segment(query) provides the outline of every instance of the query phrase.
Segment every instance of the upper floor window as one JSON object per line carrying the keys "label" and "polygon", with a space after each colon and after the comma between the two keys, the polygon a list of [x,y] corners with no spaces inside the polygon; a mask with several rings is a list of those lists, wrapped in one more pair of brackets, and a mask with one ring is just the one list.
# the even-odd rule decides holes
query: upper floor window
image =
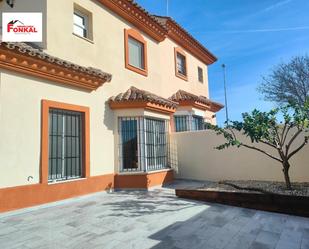
{"label": "upper floor window", "polygon": [[73,23],[73,33],[78,36],[81,37],[91,40],[92,40],[92,25],[91,27],[92,21],[92,14],[81,7],[76,5],[74,6]]}
{"label": "upper floor window", "polygon": [[205,82],[204,81],[203,69],[200,67],[198,67],[198,81],[201,83]]}
{"label": "upper floor window", "polygon": [[147,43],[138,31],[131,29],[127,30],[125,30],[125,67],[137,73],[147,76],[148,73],[147,68]]}
{"label": "upper floor window", "polygon": [[131,37],[128,38],[129,56],[129,64],[140,69],[145,69],[144,60],[144,45],[143,43],[138,41]]}
{"label": "upper floor window", "polygon": [[175,71],[176,76],[182,79],[187,80],[187,59],[185,53],[179,48],[175,48]]}

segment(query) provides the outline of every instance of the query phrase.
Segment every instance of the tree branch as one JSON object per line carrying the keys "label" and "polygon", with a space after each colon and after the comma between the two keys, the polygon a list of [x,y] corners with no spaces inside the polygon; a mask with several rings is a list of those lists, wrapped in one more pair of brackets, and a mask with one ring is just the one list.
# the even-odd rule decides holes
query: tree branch
{"label": "tree branch", "polygon": [[302,130],[299,128],[298,127],[298,131],[295,133],[286,147],[286,155],[287,157],[290,147],[296,138],[301,134]]}
{"label": "tree branch", "polygon": [[258,141],[260,142],[267,145],[271,146],[273,148],[277,149],[277,147],[275,145],[263,140]]}
{"label": "tree branch", "polygon": [[287,130],[286,131],[284,138],[282,143],[283,143],[284,146],[288,133],[289,135],[289,132],[292,126],[289,125]]}
{"label": "tree branch", "polygon": [[284,127],[281,134],[281,138],[282,146],[284,146],[284,134],[286,130],[287,126],[287,122],[286,124],[285,122]]}
{"label": "tree branch", "polygon": [[287,158],[288,160],[303,148],[308,142],[308,138],[306,137],[303,143],[296,149],[287,156]]}
{"label": "tree branch", "polygon": [[277,161],[281,163],[283,162],[282,160],[268,153],[263,150],[256,147],[241,143],[241,146],[243,146],[247,148],[255,150],[260,152]]}

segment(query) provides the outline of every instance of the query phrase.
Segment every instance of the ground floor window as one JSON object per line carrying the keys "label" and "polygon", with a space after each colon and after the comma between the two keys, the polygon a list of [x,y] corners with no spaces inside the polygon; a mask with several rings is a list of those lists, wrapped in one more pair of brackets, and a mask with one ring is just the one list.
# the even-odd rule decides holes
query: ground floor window
{"label": "ground floor window", "polygon": [[78,112],[51,108],[49,110],[49,152],[48,175],[48,182],[78,178],[82,177],[83,174],[82,169],[82,160],[83,162],[82,153],[83,149],[82,118],[82,113]]}
{"label": "ground floor window", "polygon": [[192,118],[192,130],[203,130],[204,128],[204,121],[203,117],[195,115],[193,115]]}
{"label": "ground floor window", "polygon": [[168,161],[168,120],[157,119],[144,117],[119,117],[120,155],[120,171],[151,171],[169,168]]}
{"label": "ground floor window", "polygon": [[182,115],[180,116],[174,116],[175,124],[175,131],[178,132],[189,131],[190,129],[190,116],[188,115]]}
{"label": "ground floor window", "polygon": [[175,131],[178,132],[190,131],[203,130],[205,126],[204,125],[204,119],[202,116],[192,115],[176,115],[174,116],[175,124]]}

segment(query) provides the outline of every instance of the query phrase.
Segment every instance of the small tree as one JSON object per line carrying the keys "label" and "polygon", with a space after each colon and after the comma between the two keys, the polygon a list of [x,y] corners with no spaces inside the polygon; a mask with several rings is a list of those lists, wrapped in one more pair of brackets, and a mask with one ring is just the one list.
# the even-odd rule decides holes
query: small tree
{"label": "small tree", "polygon": [[287,63],[282,63],[273,68],[272,72],[267,76],[263,77],[263,82],[258,89],[264,96],[265,100],[275,102],[281,105],[287,104],[291,101],[299,104],[300,105],[304,105],[305,101],[309,96],[309,55],[303,56],[297,56],[291,59],[291,61]]}
{"label": "small tree", "polygon": [[[250,113],[244,113],[242,122],[235,121],[229,122],[231,124],[223,128],[216,126],[211,127],[217,132],[218,135],[223,135],[226,140],[224,144],[218,146],[215,148],[221,150],[232,146],[243,147],[257,151],[280,163],[281,164],[287,189],[291,189],[291,185],[289,173],[290,166],[290,159],[306,145],[308,141],[309,125],[308,121],[309,101],[308,99],[303,106],[293,104],[289,104],[279,108],[274,109],[268,112],[262,112],[255,109]],[[252,143],[245,143],[237,139],[237,131],[249,138]],[[276,150],[275,154],[270,153],[269,151],[255,146],[255,145],[260,143]],[[283,117],[283,122],[278,123],[277,117],[280,112]],[[301,138],[301,142],[297,142],[297,138]]]}

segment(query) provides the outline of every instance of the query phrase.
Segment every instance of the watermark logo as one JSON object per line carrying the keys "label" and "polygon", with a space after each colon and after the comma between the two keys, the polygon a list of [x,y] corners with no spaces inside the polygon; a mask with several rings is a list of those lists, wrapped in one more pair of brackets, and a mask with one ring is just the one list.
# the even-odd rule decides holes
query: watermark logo
{"label": "watermark logo", "polygon": [[6,42],[42,42],[42,13],[34,12],[35,13],[25,12],[7,12],[2,14],[2,40]]}

